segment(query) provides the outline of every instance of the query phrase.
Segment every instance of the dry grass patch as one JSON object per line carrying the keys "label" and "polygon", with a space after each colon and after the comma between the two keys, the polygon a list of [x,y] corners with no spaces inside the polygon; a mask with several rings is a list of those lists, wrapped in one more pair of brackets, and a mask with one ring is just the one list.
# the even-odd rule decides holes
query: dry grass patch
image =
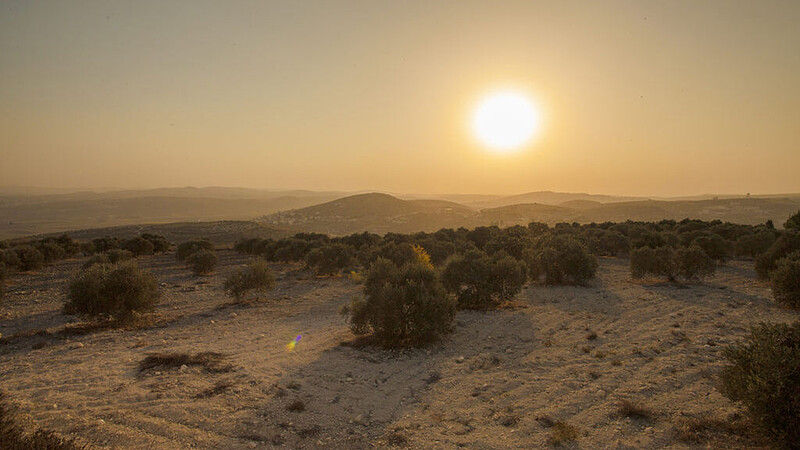
{"label": "dry grass patch", "polygon": [[210,387],[195,395],[196,398],[207,398],[215,396],[224,393],[234,386],[234,383],[226,380],[222,380],[217,382],[214,386]]}
{"label": "dry grass patch", "polygon": [[680,442],[698,444],[708,444],[709,447],[724,446],[729,442],[732,436],[745,447],[768,447],[765,437],[754,432],[754,425],[736,415],[730,420],[725,420],[708,416],[681,416],[675,423],[677,438]]}
{"label": "dry grass patch", "polygon": [[15,408],[10,405],[8,397],[5,392],[0,391],[0,448],[7,450],[77,450],[86,449],[87,447],[77,443],[73,440],[64,438],[48,430],[38,428],[29,421],[24,421],[19,417]]}
{"label": "dry grass patch", "polygon": [[639,419],[651,421],[656,419],[654,413],[649,409],[637,403],[625,399],[620,401],[617,408],[616,413],[619,417],[625,417],[633,419]]}
{"label": "dry grass patch", "polygon": [[558,447],[578,439],[578,429],[574,426],[562,421],[558,421],[553,423],[551,429],[551,434],[548,440],[548,444]]}
{"label": "dry grass patch", "polygon": [[303,401],[301,400],[296,400],[286,405],[286,410],[292,412],[301,412],[305,411],[305,405]]}

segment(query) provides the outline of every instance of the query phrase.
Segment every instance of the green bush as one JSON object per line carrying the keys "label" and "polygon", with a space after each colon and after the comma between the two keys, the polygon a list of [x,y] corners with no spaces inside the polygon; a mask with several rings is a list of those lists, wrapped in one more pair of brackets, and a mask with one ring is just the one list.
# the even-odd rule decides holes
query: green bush
{"label": "green bush", "polygon": [[761,254],[767,251],[776,240],[775,233],[770,231],[765,230],[742,236],[737,239],[735,245],[735,254],[738,256],[756,257]]}
{"label": "green bush", "polygon": [[21,265],[21,261],[17,253],[14,249],[7,249],[0,251],[0,264],[3,264],[9,270],[20,270]]}
{"label": "green bush", "polygon": [[145,233],[140,237],[150,242],[153,246],[153,253],[163,253],[169,250],[172,244],[163,237],[163,236]]}
{"label": "green bush", "polygon": [[700,246],[708,256],[715,260],[724,261],[728,259],[734,252],[734,244],[730,241],[726,240],[717,234],[713,234],[706,236],[702,236],[695,239],[691,244]]}
{"label": "green bush", "polygon": [[251,262],[244,268],[228,277],[224,282],[224,290],[238,301],[249,292],[253,290],[263,292],[270,290],[275,286],[275,281],[268,264],[264,259],[258,259]]}
{"label": "green bush", "polygon": [[25,272],[33,270],[37,270],[43,267],[45,259],[44,255],[38,250],[32,246],[28,245],[21,245],[13,248],[19,260],[18,270]]}
{"label": "green bush", "polygon": [[795,233],[800,232],[800,209],[798,212],[791,216],[784,224],[785,229],[790,231],[794,231]]}
{"label": "green bush", "polygon": [[107,264],[111,263],[110,259],[106,254],[100,253],[101,254],[96,254],[90,257],[82,266],[83,270],[93,265],[98,264]]}
{"label": "green bush", "polygon": [[307,253],[318,246],[322,245],[320,241],[316,240],[310,241],[294,237],[292,238],[282,239],[274,243],[268,251],[271,255],[273,261],[288,262],[294,262],[303,261]]}
{"label": "green bush", "polygon": [[691,246],[681,248],[674,252],[675,266],[677,274],[686,279],[700,279],[714,274],[716,267],[715,261],[698,245],[692,244]]}
{"label": "green bush", "polygon": [[154,253],[155,247],[152,242],[141,237],[134,237],[134,238],[127,240],[122,243],[121,248],[130,252],[135,257],[147,255],[151,255]]}
{"label": "green bush", "polygon": [[213,250],[214,248],[213,243],[205,239],[197,239],[184,242],[178,245],[176,252],[176,259],[179,261],[184,261],[192,254],[204,250]]}
{"label": "green bush", "polygon": [[109,251],[109,250],[118,249],[121,247],[121,243],[119,239],[114,237],[107,236],[102,238],[97,238],[92,241],[93,246],[95,252],[99,252],[101,253]]}
{"label": "green bush", "polygon": [[630,266],[632,278],[639,279],[649,275],[664,276],[671,281],[675,280],[676,272],[674,253],[675,251],[671,247],[664,246],[653,249],[649,247],[641,247],[632,250],[630,254]]}
{"label": "green bush", "polygon": [[118,249],[112,249],[105,252],[104,254],[108,259],[110,263],[116,263],[132,259],[134,255],[130,251],[116,248]]}
{"label": "green bush", "polygon": [[210,274],[216,268],[218,261],[217,255],[213,251],[207,250],[200,250],[200,251],[193,253],[186,258],[186,262],[191,268],[195,275],[203,275]]}
{"label": "green bush", "polygon": [[800,321],[789,324],[775,324],[763,323],[753,327],[750,334],[744,342],[725,348],[724,355],[729,363],[721,371],[721,393],[733,401],[741,401],[757,424],[761,427],[765,434],[772,437],[777,445],[784,448],[800,448]]}
{"label": "green bush", "polygon": [[457,297],[459,307],[467,309],[485,309],[493,307],[503,301],[509,300],[519,293],[527,278],[527,267],[522,263],[502,252],[495,253],[491,258],[480,250],[472,250],[463,255],[456,255],[448,261],[442,273],[442,281],[447,291],[452,293]]}
{"label": "green bush", "polygon": [[4,296],[5,288],[5,281],[7,274],[7,272],[4,264],[0,263],[0,299],[1,301]]}
{"label": "green bush", "polygon": [[429,265],[419,262],[409,263],[399,268],[389,260],[381,258],[374,262],[368,272],[364,290],[366,299],[354,301],[346,312],[350,315],[351,330],[357,334],[365,334],[371,332],[376,343],[387,348],[419,347],[434,341],[451,330],[455,315],[455,301],[448,296],[438,277],[437,272]]}
{"label": "green bush", "polygon": [[401,266],[408,263],[413,263],[417,261],[417,256],[414,250],[414,246],[407,242],[401,242],[387,241],[376,247],[363,248],[359,255],[359,260],[364,267],[369,267],[379,258],[387,259],[397,266]]}
{"label": "green bush", "polygon": [[354,262],[354,251],[350,246],[339,243],[333,243],[311,250],[305,257],[306,265],[318,274],[325,275],[333,275],[341,272],[341,270],[351,266]]}
{"label": "green bush", "polygon": [[528,262],[529,269],[533,280],[544,274],[546,284],[582,283],[594,277],[598,266],[596,257],[590,253],[583,243],[568,234],[559,234],[555,235],[547,235],[540,238],[535,245]]}
{"label": "green bush", "polygon": [[54,262],[66,258],[66,251],[62,247],[55,243],[51,242],[41,242],[36,244],[36,248],[43,256],[44,264],[50,264]]}
{"label": "green bush", "polygon": [[145,312],[154,308],[160,296],[157,280],[151,272],[139,268],[132,262],[115,264],[98,264],[90,266],[82,271],[70,282],[68,290],[67,301],[64,306],[64,312],[68,314],[75,314],[86,317],[109,317],[124,322],[134,317],[136,313]]}
{"label": "green bush", "polygon": [[772,271],[770,275],[773,294],[777,302],[794,309],[800,309],[800,251],[793,253],[778,261],[776,269]]}
{"label": "green bush", "polygon": [[759,278],[765,279],[769,279],[770,272],[777,267],[777,261],[796,251],[800,251],[800,233],[784,232],[778,238],[770,248],[756,259],[755,269]]}

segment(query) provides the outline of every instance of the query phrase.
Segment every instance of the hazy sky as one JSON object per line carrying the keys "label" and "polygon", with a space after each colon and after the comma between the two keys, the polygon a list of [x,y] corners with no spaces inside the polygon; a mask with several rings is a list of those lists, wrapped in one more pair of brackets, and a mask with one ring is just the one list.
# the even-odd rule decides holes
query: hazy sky
{"label": "hazy sky", "polygon": [[[370,189],[412,193],[515,193],[538,190],[647,195],[800,192],[800,1],[673,0],[651,1],[377,1],[69,1],[0,1],[0,184],[58,187],[95,187],[228,186],[354,190]],[[543,123],[540,136],[516,155],[489,153],[473,138],[468,125],[472,108],[483,95],[507,86],[528,94],[541,108]]]}

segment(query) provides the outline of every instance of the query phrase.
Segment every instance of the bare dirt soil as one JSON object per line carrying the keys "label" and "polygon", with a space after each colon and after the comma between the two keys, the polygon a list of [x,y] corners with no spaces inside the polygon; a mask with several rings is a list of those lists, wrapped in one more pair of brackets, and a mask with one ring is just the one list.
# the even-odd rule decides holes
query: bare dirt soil
{"label": "bare dirt soil", "polygon": [[[64,327],[78,320],[60,313],[69,279],[83,260],[62,261],[37,273],[13,276],[0,311],[0,385],[38,424],[100,448],[364,448],[394,445],[416,448],[541,448],[561,442],[568,448],[658,448],[749,447],[760,442],[732,431],[743,411],[715,390],[724,347],[741,339],[756,321],[796,321],[797,313],[777,308],[766,285],[756,280],[750,261],[732,261],[706,282],[686,285],[631,281],[626,259],[602,259],[597,279],[585,287],[528,286],[508,309],[489,312],[459,312],[454,334],[427,349],[393,352],[351,344],[354,338],[338,309],[360,293],[361,286],[346,277],[318,278],[298,266],[273,265],[278,287],[261,299],[233,305],[220,289],[224,277],[249,259],[230,251],[220,251],[220,268],[214,277],[193,276],[170,255],[140,258],[140,265],[154,270],[162,283],[163,297],[152,325],[137,329],[64,332]],[[138,371],[140,362],[154,353],[179,353],[191,356],[207,351],[224,354],[214,367],[191,364]],[[620,401],[627,400],[645,409],[643,417],[619,415]],[[303,335],[293,352],[285,347],[296,335]]]}

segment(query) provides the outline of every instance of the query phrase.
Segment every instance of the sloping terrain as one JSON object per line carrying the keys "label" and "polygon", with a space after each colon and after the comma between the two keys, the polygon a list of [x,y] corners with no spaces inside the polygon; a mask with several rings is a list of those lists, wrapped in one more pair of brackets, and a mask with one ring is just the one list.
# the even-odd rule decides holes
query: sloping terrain
{"label": "sloping terrain", "polygon": [[149,223],[163,223],[185,221],[247,220],[267,213],[312,205],[338,198],[339,193],[310,193],[298,191],[285,194],[256,191],[218,188],[181,188],[144,191],[124,191],[108,193],[77,193],[35,196],[0,196],[0,239],[5,239],[43,233],[51,233],[90,228]]}
{"label": "sloping terrain", "polygon": [[[354,338],[337,309],[360,292],[361,286],[346,278],[317,278],[297,266],[273,265],[279,285],[262,300],[234,306],[221,292],[221,279],[248,259],[229,251],[220,251],[220,271],[212,277],[194,277],[170,255],[142,258],[140,264],[156,272],[164,293],[153,327],[131,330],[107,330],[83,335],[59,332],[72,319],[59,313],[68,279],[83,261],[63,261],[40,272],[11,279],[6,300],[0,308],[0,384],[40,425],[80,438],[100,448],[370,448],[401,444],[411,448],[545,448],[554,434],[553,422],[563,421],[577,428],[577,441],[566,445],[579,448],[741,448],[759,444],[717,426],[692,435],[680,424],[689,419],[728,424],[743,412],[714,389],[724,347],[741,339],[753,322],[797,320],[799,314],[776,307],[766,286],[756,281],[749,261],[733,261],[705,283],[682,285],[652,281],[631,282],[626,260],[602,259],[597,280],[585,287],[527,287],[515,300],[515,308],[488,312],[459,312],[454,334],[427,349],[393,353],[349,344]],[[139,373],[139,362],[156,352],[220,352],[231,367],[213,373],[198,366],[152,368]],[[632,400],[650,411],[647,418],[620,417],[617,413],[620,400]],[[293,352],[285,347],[296,335],[303,335]]]}
{"label": "sloping terrain", "polygon": [[[164,236],[167,240],[173,243],[179,243],[193,239],[204,238],[218,245],[230,245],[242,239],[253,238],[271,238],[276,239],[288,236],[290,231],[250,221],[216,221],[214,222],[183,222],[160,224],[145,224],[100,228],[94,228],[68,232],[70,236],[79,241],[87,241],[108,236],[123,239],[129,239],[147,233]],[[58,236],[62,233],[50,233],[40,237]]]}
{"label": "sloping terrain", "polygon": [[356,195],[301,209],[280,212],[261,218],[262,222],[304,231],[312,231],[333,234],[346,234],[365,231],[378,233],[395,232],[430,231],[454,225],[475,214],[473,210],[456,203],[439,200],[402,200],[386,194],[370,193]]}
{"label": "sloping terrain", "polygon": [[530,204],[559,205],[569,201],[595,201],[599,203],[607,203],[643,200],[643,198],[639,197],[616,196],[597,194],[557,192],[549,191],[539,191],[521,194],[478,200],[467,203],[470,206],[481,209],[486,208],[495,208],[519,204]]}
{"label": "sloping terrain", "polygon": [[686,218],[725,221],[747,224],[760,224],[771,218],[779,227],[789,217],[800,209],[800,196],[780,198],[746,198],[688,201],[658,201],[650,200],[626,202],[602,203],[592,200],[571,200],[559,205],[527,203],[475,210],[453,202],[430,200],[402,200],[386,194],[373,193],[346,197],[323,204],[295,210],[284,211],[261,217],[259,222],[297,231],[311,231],[340,235],[366,231],[378,233],[395,232],[405,233],[421,231],[434,231],[444,227],[456,228],[461,226],[470,227],[492,225],[525,225],[533,221],[544,222],[553,225],[559,222],[578,222],[582,223],[631,220],[638,221],[682,220]]}
{"label": "sloping terrain", "polygon": [[647,201],[612,203],[583,211],[580,222],[589,222],[623,221],[627,220],[644,221],[658,221],[664,219],[680,220],[686,218],[706,220],[718,220],[751,225],[762,223],[771,218],[779,226],[790,216],[800,209],[800,196],[779,198],[746,198],[688,201]]}

